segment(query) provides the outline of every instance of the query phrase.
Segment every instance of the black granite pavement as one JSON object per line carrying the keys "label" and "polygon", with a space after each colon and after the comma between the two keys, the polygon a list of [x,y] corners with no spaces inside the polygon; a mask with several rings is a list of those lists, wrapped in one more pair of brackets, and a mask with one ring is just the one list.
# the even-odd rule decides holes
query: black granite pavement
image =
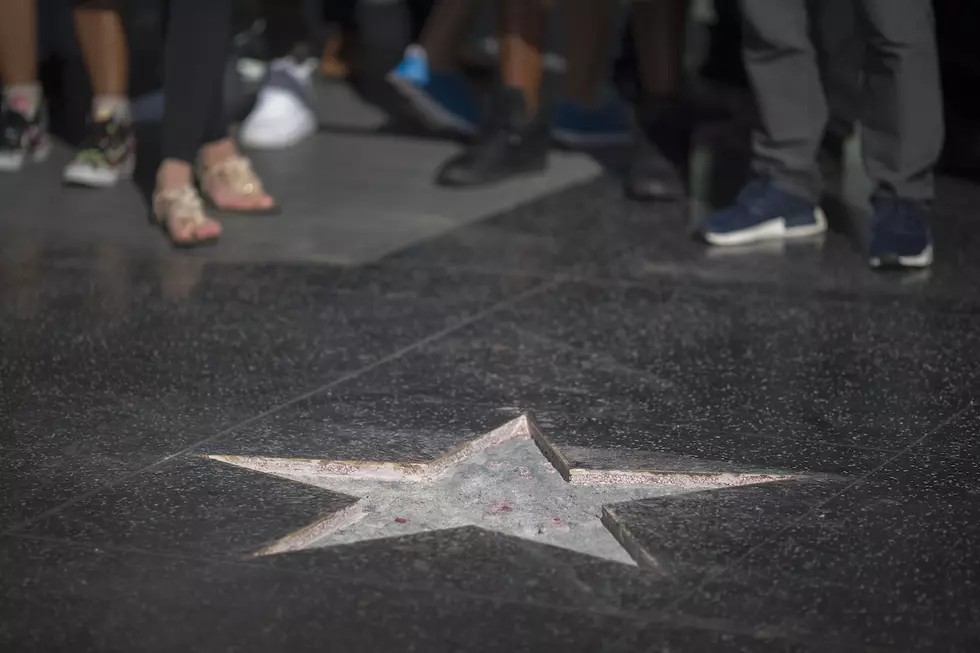
{"label": "black granite pavement", "polygon": [[[931,272],[881,276],[866,269],[846,228],[819,242],[718,253],[708,251],[688,236],[689,218],[679,207],[641,206],[622,200],[615,178],[549,179],[515,208],[468,217],[450,230],[420,223],[391,254],[390,215],[358,214],[359,230],[334,230],[360,252],[381,252],[371,261],[339,266],[299,247],[269,256],[264,229],[229,222],[231,237],[214,253],[173,254],[143,222],[127,189],[88,193],[56,186],[57,167],[48,166],[20,179],[0,178],[0,194],[27,180],[29,192],[5,196],[0,233],[0,645],[3,651],[623,651],[976,651],[980,645],[980,473],[977,438],[980,427],[980,241],[975,223],[980,187],[942,178],[935,220],[937,263]],[[201,454],[423,461],[527,412],[569,460],[583,466],[649,469],[790,471],[796,480],[650,499],[611,508],[658,570],[636,569],[472,527],[253,559],[248,553],[349,504],[350,497],[208,461]],[[306,225],[352,219],[332,210],[332,164],[324,166],[320,186],[290,186],[289,194],[323,210],[296,218]],[[382,175],[376,183],[418,216],[430,201],[424,177],[387,186]],[[99,218],[125,227],[125,237],[93,238],[84,226]],[[258,160],[268,170],[317,153],[310,148]],[[290,245],[289,210],[276,226],[276,243]],[[348,207],[357,194],[338,187]]]}

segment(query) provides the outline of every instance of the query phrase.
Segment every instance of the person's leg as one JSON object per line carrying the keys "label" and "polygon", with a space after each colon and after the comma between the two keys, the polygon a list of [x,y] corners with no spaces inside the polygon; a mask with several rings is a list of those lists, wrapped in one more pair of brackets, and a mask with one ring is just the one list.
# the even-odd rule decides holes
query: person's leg
{"label": "person's leg", "polygon": [[482,3],[478,0],[440,0],[432,9],[420,36],[421,42],[410,45],[398,65],[388,74],[387,79],[430,127],[469,134],[475,131],[480,119],[479,104],[472,88],[458,66],[458,57],[463,40],[469,33],[472,21]]}
{"label": "person's leg", "polygon": [[628,113],[620,97],[611,87],[611,44],[617,30],[621,8],[619,3],[602,0],[563,0],[561,5],[566,29],[566,43],[570,44],[566,52],[567,67],[564,79],[564,97],[556,109],[552,134],[556,140],[569,146],[605,145],[628,142],[631,136]]}
{"label": "person's leg", "polygon": [[870,261],[873,266],[893,265],[920,267],[932,263],[932,247],[926,219],[934,194],[933,172],[941,151],[944,137],[944,127],[933,12],[930,0],[861,0],[860,27],[868,45],[864,76],[864,102],[862,116],[862,146],[864,161],[869,176],[875,184]]}
{"label": "person's leg", "polygon": [[0,171],[10,171],[19,170],[25,161],[45,159],[51,149],[46,132],[46,120],[43,103],[43,93],[37,78],[37,21],[35,0],[3,0],[0,4],[0,78],[3,82],[2,99],[0,103]]}
{"label": "person's leg", "polygon": [[359,27],[357,19],[357,0],[310,0],[322,4],[322,17],[326,27],[326,32],[320,58],[320,72],[328,78],[342,79],[349,76],[355,63],[359,40]]}
{"label": "person's leg", "polygon": [[701,231],[708,242],[715,245],[740,245],[762,240],[812,236],[826,231],[826,220],[818,205],[822,191],[816,157],[827,120],[827,110],[814,49],[809,32],[809,22],[805,0],[742,0],[743,20],[743,55],[759,112],[760,123],[753,137],[754,172],[757,178],[745,188],[733,206],[706,217]]}
{"label": "person's leg", "polygon": [[632,15],[639,82],[636,108],[638,131],[634,155],[625,183],[626,195],[639,200],[679,199],[685,196],[692,125],[682,101],[686,39],[690,0],[638,0],[632,3]]}
{"label": "person's leg", "polygon": [[477,143],[440,168],[436,180],[441,185],[466,186],[493,183],[513,176],[539,172],[545,169],[550,139],[547,125],[541,114],[542,48],[550,0],[501,0],[499,4],[500,58],[501,88],[497,94],[486,128]]}
{"label": "person's leg", "polygon": [[519,92],[528,116],[534,116],[540,107],[542,78],[543,74],[542,54],[549,4],[546,0],[499,0],[500,77],[504,87]]}
{"label": "person's leg", "polygon": [[[429,26],[430,20],[434,12],[435,0],[406,0],[409,15],[411,35],[412,42],[420,42],[424,40],[426,30]],[[466,0],[462,0],[451,4],[462,5],[473,4]]]}
{"label": "person's leg", "polygon": [[271,57],[268,77],[259,93],[255,106],[243,122],[240,135],[241,142],[247,147],[273,149],[289,147],[303,140],[314,133],[318,127],[311,76],[316,66],[316,60],[311,58],[315,37],[313,28],[305,11],[304,0],[265,0],[263,4],[266,18],[266,35]]}
{"label": "person's leg", "polygon": [[64,178],[66,182],[98,187],[113,186],[119,179],[131,175],[135,162],[135,138],[128,95],[128,52],[126,38],[119,10],[119,0],[77,0],[73,13],[76,33],[93,91],[93,103],[87,135],[75,158],[65,169]]}
{"label": "person's leg", "polygon": [[221,128],[214,114],[214,104],[219,100],[231,34],[232,0],[169,0],[167,14],[164,59],[164,91],[165,101],[162,131],[162,162],[158,168],[153,204],[154,214],[165,227],[175,245],[191,245],[212,242],[221,234],[221,225],[204,214],[201,200],[193,186],[193,164],[209,130],[212,138]]}
{"label": "person's leg", "polygon": [[810,0],[810,11],[812,19],[812,29],[821,75],[829,110],[829,117],[824,145],[836,156],[840,156],[842,144],[852,133],[859,114],[861,99],[861,72],[864,61],[864,44],[857,30],[857,12],[853,0]]}

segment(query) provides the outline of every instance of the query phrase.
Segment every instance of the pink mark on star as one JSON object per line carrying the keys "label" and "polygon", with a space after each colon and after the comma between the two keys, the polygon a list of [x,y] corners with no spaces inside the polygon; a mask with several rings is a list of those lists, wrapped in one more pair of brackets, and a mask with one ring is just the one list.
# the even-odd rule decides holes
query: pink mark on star
{"label": "pink mark on star", "polygon": [[513,509],[511,505],[505,501],[499,500],[493,502],[489,504],[487,508],[487,512],[491,514],[495,514],[511,512]]}
{"label": "pink mark on star", "polygon": [[401,517],[397,517],[393,519],[396,523],[403,524],[407,523],[408,519]]}

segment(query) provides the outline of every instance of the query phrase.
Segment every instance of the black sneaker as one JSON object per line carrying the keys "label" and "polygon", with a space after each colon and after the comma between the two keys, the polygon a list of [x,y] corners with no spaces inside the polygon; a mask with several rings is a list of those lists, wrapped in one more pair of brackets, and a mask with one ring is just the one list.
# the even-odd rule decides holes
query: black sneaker
{"label": "black sneaker", "polygon": [[871,230],[869,252],[869,263],[872,268],[923,268],[931,265],[933,258],[932,236],[928,224],[928,212],[924,206],[911,200],[893,199],[874,200],[874,208],[871,220]]}
{"label": "black sneaker", "polygon": [[100,188],[114,186],[119,180],[131,177],[135,166],[135,131],[132,125],[111,114],[104,118],[96,117],[89,121],[86,136],[73,161],[65,168],[63,178],[66,183]]}
{"label": "black sneaker", "polygon": [[4,103],[0,108],[0,171],[19,171],[25,162],[40,162],[47,158],[51,150],[51,144],[47,133],[46,114],[42,106],[31,119],[24,113]]}
{"label": "black sneaker", "polygon": [[674,111],[660,111],[653,113],[641,111],[637,121],[638,127],[634,152],[624,184],[625,193],[629,198],[640,201],[673,201],[685,199],[688,193],[692,128],[688,119],[680,116]]}
{"label": "black sneaker", "polygon": [[446,186],[473,186],[493,183],[517,176],[542,172],[546,169],[550,138],[548,126],[540,117],[528,118],[524,94],[518,89],[504,88],[488,122],[487,127],[476,143],[461,154],[447,162],[437,174],[436,183]]}

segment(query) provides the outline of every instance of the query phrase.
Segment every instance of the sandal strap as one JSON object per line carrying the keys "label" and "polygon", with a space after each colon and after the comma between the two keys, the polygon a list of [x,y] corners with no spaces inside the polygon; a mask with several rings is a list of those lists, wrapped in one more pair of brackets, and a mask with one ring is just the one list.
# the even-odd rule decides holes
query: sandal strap
{"label": "sandal strap", "polygon": [[207,189],[212,189],[216,186],[226,188],[235,194],[244,196],[264,194],[264,189],[261,182],[252,167],[250,160],[244,156],[236,155],[227,158],[211,166],[207,167],[199,163],[198,168],[198,178],[201,185]]}
{"label": "sandal strap", "polygon": [[204,224],[210,220],[205,213],[202,200],[196,190],[190,185],[156,191],[153,196],[153,209],[156,219],[162,224],[176,223],[197,227]]}

